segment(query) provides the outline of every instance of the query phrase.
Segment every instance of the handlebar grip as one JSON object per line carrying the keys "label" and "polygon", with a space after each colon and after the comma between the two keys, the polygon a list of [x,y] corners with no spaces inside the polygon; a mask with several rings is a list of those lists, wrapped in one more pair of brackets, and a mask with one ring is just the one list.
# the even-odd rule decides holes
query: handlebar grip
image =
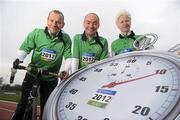
{"label": "handlebar grip", "polygon": [[14,78],[16,77],[12,76],[10,78],[10,84],[12,84],[14,82]]}
{"label": "handlebar grip", "polygon": [[18,68],[19,69],[21,69],[26,70],[27,68],[27,67],[19,65]]}
{"label": "handlebar grip", "polygon": [[11,68],[11,74],[10,79],[10,83],[11,85],[14,81],[15,75],[17,71],[15,68]]}

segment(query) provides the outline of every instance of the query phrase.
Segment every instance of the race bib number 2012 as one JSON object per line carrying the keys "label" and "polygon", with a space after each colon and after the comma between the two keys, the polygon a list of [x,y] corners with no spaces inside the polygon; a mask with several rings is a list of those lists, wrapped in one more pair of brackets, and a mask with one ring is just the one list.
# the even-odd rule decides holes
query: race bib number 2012
{"label": "race bib number 2012", "polygon": [[42,52],[41,57],[43,60],[47,60],[47,61],[51,60],[55,60],[56,56],[56,51],[54,50],[43,49]]}
{"label": "race bib number 2012", "polygon": [[88,64],[94,63],[95,61],[95,53],[83,53],[82,56],[82,62]]}

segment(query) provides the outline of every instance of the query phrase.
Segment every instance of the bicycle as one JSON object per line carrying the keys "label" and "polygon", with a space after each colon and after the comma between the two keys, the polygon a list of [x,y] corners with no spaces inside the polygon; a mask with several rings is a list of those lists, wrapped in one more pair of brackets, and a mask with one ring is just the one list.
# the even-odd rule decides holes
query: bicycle
{"label": "bicycle", "polygon": [[36,73],[34,77],[34,81],[33,79],[34,82],[32,86],[32,88],[29,94],[28,100],[25,110],[23,117],[23,120],[29,120],[27,119],[31,117],[31,120],[36,120],[40,117],[38,116],[37,115],[37,100],[36,100],[38,95],[37,92],[38,94],[39,82],[38,77],[43,74],[44,75],[49,75],[54,76],[60,78],[61,78],[61,74],[59,74],[46,71],[48,70],[38,69],[32,69],[32,68],[20,65],[16,65],[16,66],[15,68],[13,64],[13,68],[11,68],[11,72],[10,83],[13,83],[14,78],[18,68],[18,70],[26,70],[28,72],[34,72]]}

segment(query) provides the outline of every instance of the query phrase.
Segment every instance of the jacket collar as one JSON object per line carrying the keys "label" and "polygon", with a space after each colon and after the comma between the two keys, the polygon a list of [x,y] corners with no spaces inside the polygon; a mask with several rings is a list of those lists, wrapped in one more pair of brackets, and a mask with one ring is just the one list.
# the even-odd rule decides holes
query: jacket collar
{"label": "jacket collar", "polygon": [[131,38],[135,40],[135,34],[132,30],[129,35],[125,36],[124,36],[120,34],[119,33],[119,38],[122,39],[126,37],[129,38]]}
{"label": "jacket collar", "polygon": [[[63,38],[62,30],[61,30],[55,35],[58,39],[62,40]],[[45,30],[44,31],[47,36],[49,36],[49,38],[52,38],[52,36],[51,36],[49,31],[47,26],[46,28],[45,26]]]}

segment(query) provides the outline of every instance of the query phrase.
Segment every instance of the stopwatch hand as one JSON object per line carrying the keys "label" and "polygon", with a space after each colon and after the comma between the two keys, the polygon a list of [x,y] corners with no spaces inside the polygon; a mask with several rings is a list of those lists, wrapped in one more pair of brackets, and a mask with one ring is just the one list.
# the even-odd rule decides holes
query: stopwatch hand
{"label": "stopwatch hand", "polygon": [[103,85],[102,88],[108,87],[106,88],[111,88],[117,85],[119,83],[113,82],[110,83],[106,85]]}
{"label": "stopwatch hand", "polygon": [[109,88],[116,87],[114,86],[122,84],[127,83],[138,80],[149,77],[155,75],[159,74],[157,73],[152,73],[154,74],[150,74],[145,76],[134,78],[132,79],[119,82],[112,82],[106,85],[103,85],[102,88],[107,88],[105,87]]}

